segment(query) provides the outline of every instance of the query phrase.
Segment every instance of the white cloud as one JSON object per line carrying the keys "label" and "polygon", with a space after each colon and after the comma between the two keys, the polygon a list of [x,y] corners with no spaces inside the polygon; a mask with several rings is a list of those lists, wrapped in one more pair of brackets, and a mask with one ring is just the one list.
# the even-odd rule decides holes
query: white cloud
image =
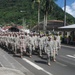
{"label": "white cloud", "polygon": [[[74,17],[75,17],[75,2],[70,5],[72,6],[66,6],[66,12],[70,14]],[[64,6],[62,9],[64,10]]]}
{"label": "white cloud", "polygon": [[75,11],[75,2],[73,4],[72,2],[72,7]]}

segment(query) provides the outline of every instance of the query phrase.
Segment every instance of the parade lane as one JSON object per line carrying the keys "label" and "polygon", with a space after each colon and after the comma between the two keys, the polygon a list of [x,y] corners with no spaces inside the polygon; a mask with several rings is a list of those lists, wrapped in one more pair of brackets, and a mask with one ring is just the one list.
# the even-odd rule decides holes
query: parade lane
{"label": "parade lane", "polygon": [[71,66],[75,67],[75,47],[70,46],[66,46],[64,44],[59,52],[59,55],[57,56],[57,60],[64,63],[69,64],[67,65]]}
{"label": "parade lane", "polygon": [[64,55],[62,56],[71,55],[75,55],[75,47],[67,46],[62,46],[59,52],[59,55]]}
{"label": "parade lane", "polygon": [[[33,73],[36,75],[39,75],[37,74],[42,75],[75,75],[75,71],[74,70],[75,68],[74,67],[70,67],[70,66],[63,64],[65,63],[57,62],[59,61],[53,62],[51,60],[51,66],[48,66],[46,62],[48,62],[46,60],[42,59],[37,56],[33,55],[33,57],[32,58],[26,57],[26,56],[22,59],[15,57],[15,59],[28,69]],[[31,62],[32,63],[37,65],[38,67],[39,65],[39,69],[36,69],[37,67],[36,68],[31,65],[31,64],[26,61],[27,60]],[[43,68],[44,70],[45,71],[42,70]],[[25,59],[26,59],[26,60],[22,60]],[[35,66],[36,65],[34,65],[34,66]]]}
{"label": "parade lane", "polygon": [[[42,59],[37,55],[33,55],[32,58],[29,58],[28,56],[25,56],[21,59],[16,57],[15,58],[18,62],[20,62],[23,66],[25,66],[27,69],[29,69],[31,72],[34,73],[35,75],[38,75],[39,74],[39,75],[50,75],[48,73],[50,73],[51,75],[75,75],[75,71],[74,70],[75,68],[74,66],[72,66],[71,62],[70,62],[72,60],[68,59],[69,57],[67,55],[69,55],[69,54],[74,54],[74,49],[71,48],[69,49],[69,48],[62,47],[62,49],[59,51],[59,55],[56,58],[57,61],[56,62],[53,62],[51,61],[51,66],[49,66],[47,65],[47,60],[46,59],[47,58],[45,54],[44,57]],[[39,70],[34,67],[29,63],[27,61],[30,61],[31,63],[35,64],[40,67],[39,69],[41,69],[41,70]],[[64,57],[67,57],[66,60],[65,59],[63,59],[63,55]],[[65,62],[66,61],[68,60],[68,63],[67,62]],[[42,70],[43,68],[45,71]],[[75,63],[74,61],[72,61],[73,62]],[[59,58],[61,58],[59,59]],[[28,60],[26,61],[26,60]],[[64,60],[62,61],[62,60]],[[72,49],[72,50],[71,49]],[[70,50],[71,50],[71,51]],[[25,60],[24,59],[25,59]],[[72,59],[73,60],[73,59]],[[64,62],[63,62],[64,61]],[[35,66],[35,65],[34,65]]]}
{"label": "parade lane", "polygon": [[[8,54],[11,56],[19,62],[20,64],[26,68],[35,75],[75,75],[75,70],[74,72],[75,68],[75,67],[71,66],[71,64],[66,63],[64,59],[63,60],[63,56],[68,58],[66,60],[69,58],[67,55],[72,54],[74,54],[74,50],[72,48],[71,52],[69,48],[62,47],[62,48],[63,49],[59,50],[59,54],[56,58],[57,61],[55,62],[51,61],[51,66],[48,66],[47,63],[47,58],[46,60],[47,56],[45,55],[44,54],[43,58],[40,58],[37,54],[33,55],[32,54],[32,58],[27,57],[29,56],[24,56],[23,58],[17,57],[19,56],[15,56],[13,57],[13,55],[14,54]],[[30,64],[31,63],[33,64],[33,66]],[[4,53],[7,55],[5,51]],[[29,61],[30,63],[26,62]],[[38,70],[37,68],[38,65]],[[70,59],[69,61],[71,61]],[[36,67],[33,67],[34,66]]]}

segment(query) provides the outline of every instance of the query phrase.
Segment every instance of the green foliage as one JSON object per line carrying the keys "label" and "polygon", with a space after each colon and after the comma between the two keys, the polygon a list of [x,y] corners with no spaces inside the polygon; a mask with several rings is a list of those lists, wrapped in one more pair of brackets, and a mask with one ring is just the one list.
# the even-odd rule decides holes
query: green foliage
{"label": "green foliage", "polygon": [[[45,3],[46,0],[36,0],[37,1],[34,5],[34,10],[32,7],[33,3],[31,2],[35,0],[1,0],[0,1],[0,25],[4,25],[6,23],[11,23],[12,22],[17,24],[21,24],[22,26],[22,18],[24,17],[26,20],[26,25],[27,23],[28,27],[32,27],[37,24],[38,20],[38,11],[37,13],[38,9],[38,2],[40,1],[41,7],[40,16],[41,14],[40,20],[43,21],[43,16],[44,14],[42,9],[44,9],[45,12],[46,8],[47,8],[48,12],[48,20],[56,19],[59,20],[64,20],[64,14],[63,10],[59,7],[58,8],[58,4],[57,6],[54,2],[50,4],[47,2],[47,5],[46,7]],[[67,23],[70,24],[74,23],[75,18],[68,14],[67,15]],[[54,0],[50,0],[51,1],[56,1]],[[49,4],[49,7],[47,7],[48,6]],[[48,0],[47,0],[48,1],[50,1]]]}

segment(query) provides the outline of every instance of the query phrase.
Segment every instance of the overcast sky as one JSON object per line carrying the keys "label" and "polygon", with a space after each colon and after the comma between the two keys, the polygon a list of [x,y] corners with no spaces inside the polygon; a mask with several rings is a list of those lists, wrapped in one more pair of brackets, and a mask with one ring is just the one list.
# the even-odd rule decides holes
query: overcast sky
{"label": "overcast sky", "polygon": [[[66,12],[70,14],[74,17],[75,17],[75,0],[66,0]],[[64,0],[57,0],[56,4],[57,3],[63,10],[64,8]]]}

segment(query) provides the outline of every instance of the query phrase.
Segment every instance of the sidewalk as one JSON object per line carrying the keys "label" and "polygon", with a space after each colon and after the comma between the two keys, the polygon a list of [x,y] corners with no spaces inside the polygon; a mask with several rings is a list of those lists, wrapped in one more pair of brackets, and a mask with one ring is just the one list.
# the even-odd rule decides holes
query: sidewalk
{"label": "sidewalk", "polygon": [[60,46],[65,47],[71,48],[75,49],[75,46],[73,45],[63,44]]}
{"label": "sidewalk", "polygon": [[[25,74],[26,75],[35,75],[31,72],[21,64],[8,54],[7,55],[7,51],[6,53],[3,49],[0,48],[0,65],[4,68],[2,69],[7,68],[9,68],[11,71],[11,69],[18,70]],[[1,73],[0,75],[2,75]],[[7,75],[9,75],[8,73]],[[11,73],[10,75],[12,75]]]}
{"label": "sidewalk", "polygon": [[0,71],[0,75],[25,75],[27,74],[23,74],[21,71],[12,69],[6,68],[2,68],[1,66]]}

